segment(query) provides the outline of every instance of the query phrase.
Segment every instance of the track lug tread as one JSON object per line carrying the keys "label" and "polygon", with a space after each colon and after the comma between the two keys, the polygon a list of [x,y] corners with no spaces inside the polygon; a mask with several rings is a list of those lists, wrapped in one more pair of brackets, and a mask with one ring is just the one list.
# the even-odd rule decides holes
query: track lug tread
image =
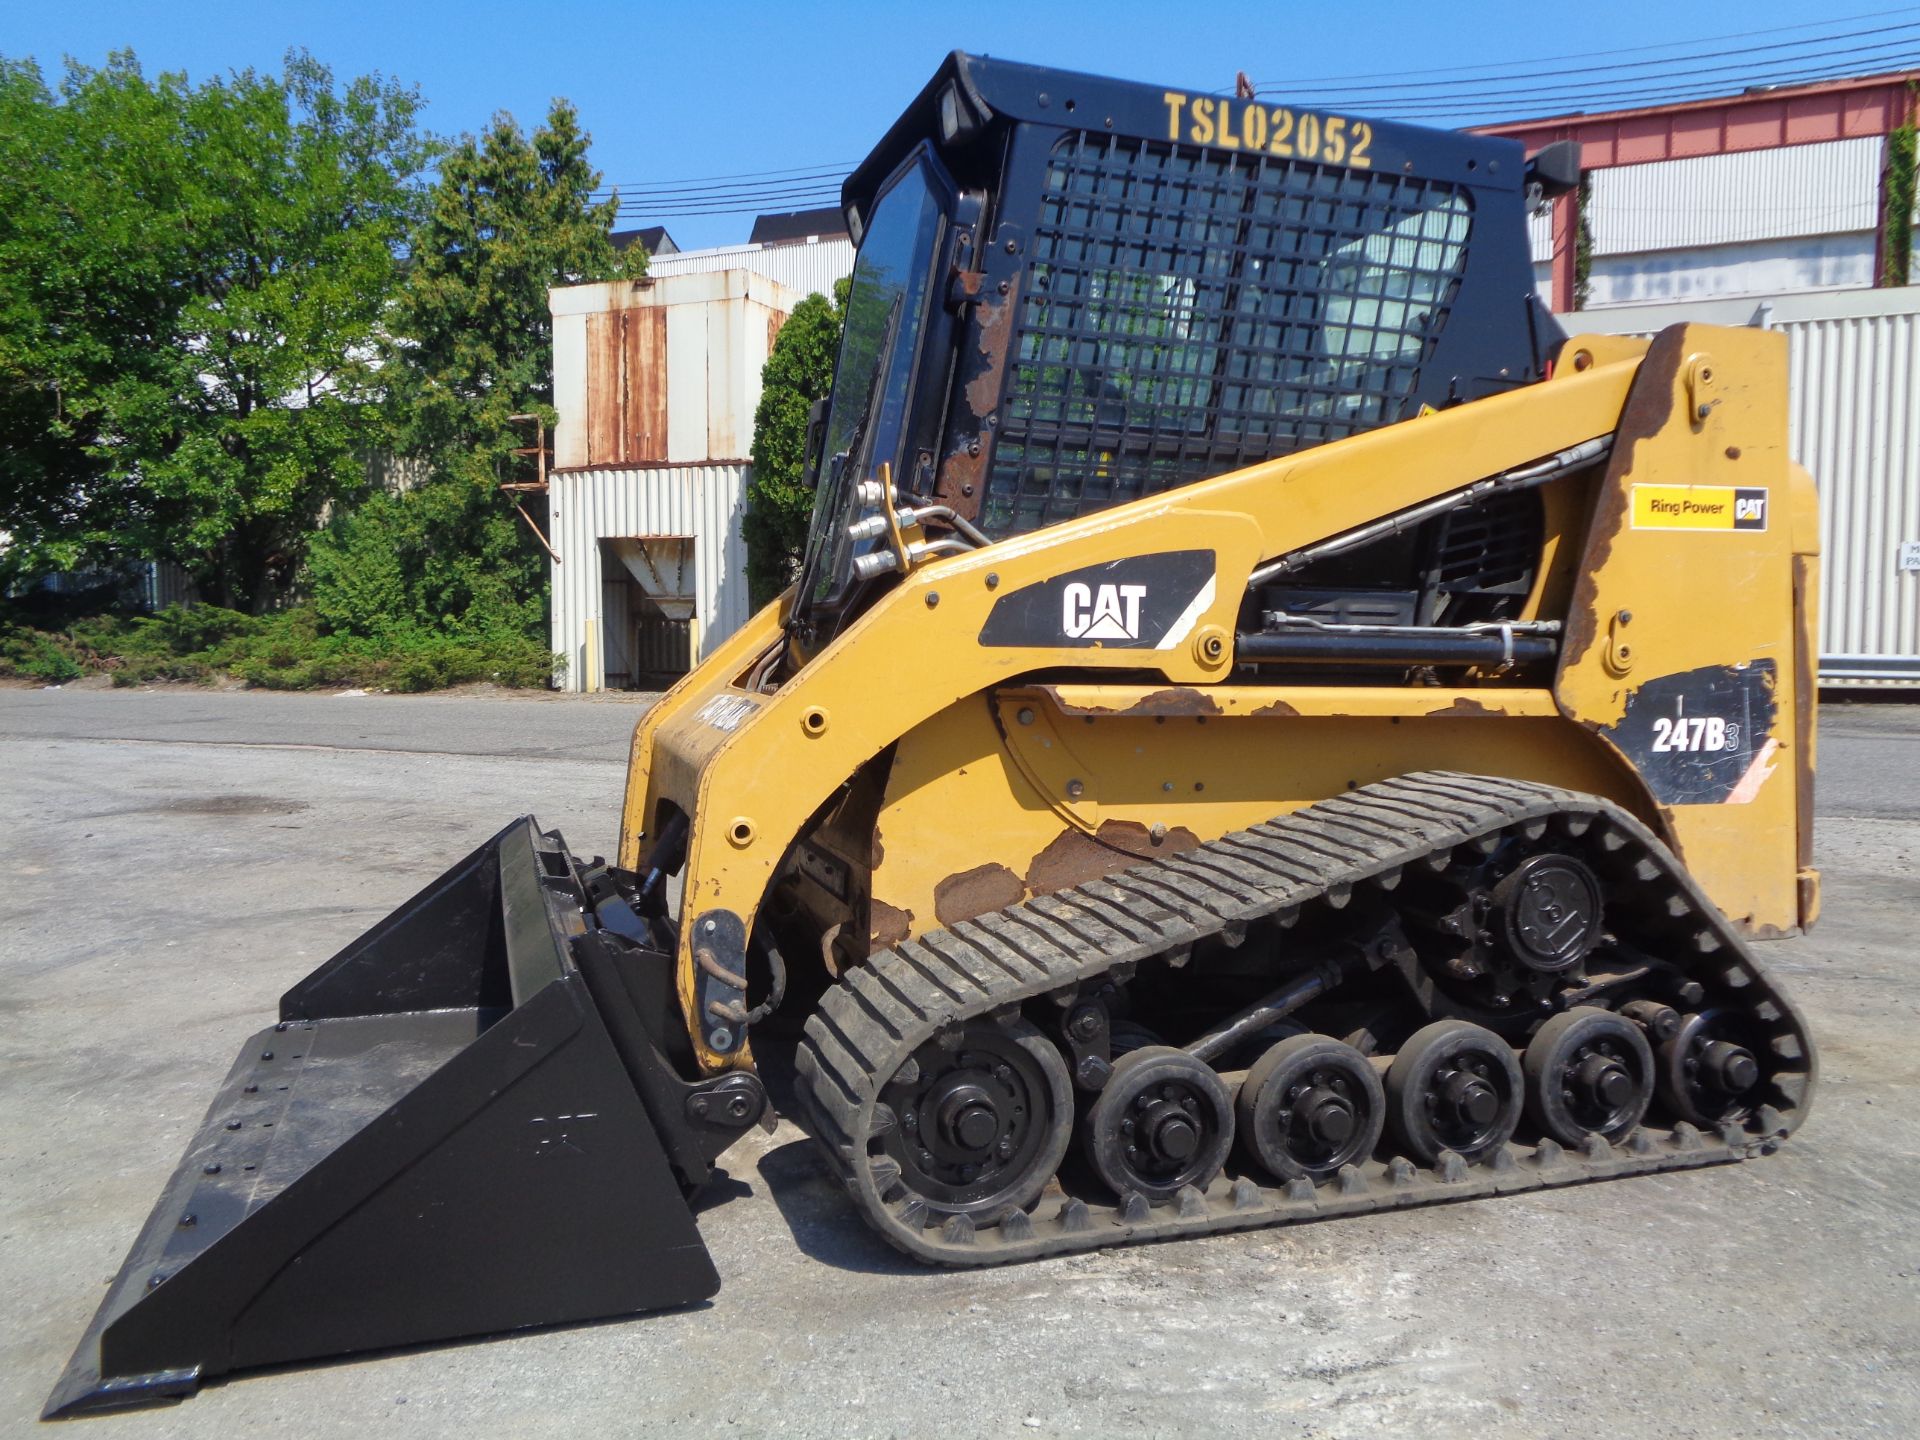
{"label": "track lug tread", "polygon": [[[1423,771],[1371,785],[1199,846],[907,941],[832,986],[806,1024],[796,1063],[802,1112],[834,1169],[868,1219],[896,1246],[920,1260],[956,1265],[997,1264],[1142,1239],[1192,1235],[1736,1161],[1773,1149],[1803,1114],[1816,1070],[1803,1022],[1704,896],[1640,822],[1602,801],[1543,785]],[[1510,1143],[1475,1165],[1448,1153],[1429,1172],[1404,1157],[1345,1168],[1327,1184],[1293,1179],[1276,1191],[1231,1173],[1206,1192],[1190,1189],[1159,1209],[1134,1193],[1106,1205],[1068,1196],[1046,1221],[1017,1211],[991,1229],[992,1244],[970,1220],[904,1194],[891,1163],[865,1152],[880,1113],[879,1091],[920,1046],[951,1024],[977,1017],[1015,1016],[1028,1001],[1056,997],[1157,955],[1167,962],[1210,935],[1239,933],[1256,920],[1286,926],[1309,901],[1333,905],[1363,882],[1385,885],[1406,866],[1486,849],[1512,828],[1579,837],[1614,856],[1606,869],[1665,880],[1647,906],[1674,947],[1696,949],[1694,1003],[1726,1003],[1730,994],[1762,1020],[1768,1052],[1787,1066],[1751,1120],[1714,1129],[1641,1127],[1616,1145],[1594,1138],[1572,1152],[1547,1139],[1532,1147]]]}

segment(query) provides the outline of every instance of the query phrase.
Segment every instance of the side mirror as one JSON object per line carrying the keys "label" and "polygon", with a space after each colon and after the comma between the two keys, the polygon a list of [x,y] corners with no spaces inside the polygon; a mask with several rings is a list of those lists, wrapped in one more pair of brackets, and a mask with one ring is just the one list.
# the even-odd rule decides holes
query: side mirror
{"label": "side mirror", "polygon": [[1535,193],[1543,200],[1573,191],[1579,185],[1581,173],[1581,147],[1578,141],[1562,140],[1547,144],[1527,160],[1525,174],[1525,183],[1530,194]]}

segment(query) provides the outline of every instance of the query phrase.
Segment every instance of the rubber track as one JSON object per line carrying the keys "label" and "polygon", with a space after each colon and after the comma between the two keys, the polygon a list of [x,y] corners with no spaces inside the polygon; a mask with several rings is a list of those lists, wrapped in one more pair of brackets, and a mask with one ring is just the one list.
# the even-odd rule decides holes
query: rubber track
{"label": "rubber track", "polygon": [[[1732,1162],[1774,1149],[1804,1118],[1815,1078],[1816,1062],[1804,1020],[1767,978],[1748,947],[1647,827],[1605,800],[1533,783],[1443,772],[1422,772],[1371,785],[1181,853],[911,939],[839,981],[807,1023],[796,1061],[803,1116],[864,1218],[898,1248],[921,1261],[947,1265],[999,1264],[1128,1243],[1192,1236]],[[1318,902],[1342,906],[1355,886],[1391,887],[1407,865],[1438,862],[1462,846],[1488,848],[1507,830],[1534,840],[1551,831],[1579,846],[1606,879],[1629,888],[1615,904],[1635,910],[1636,933],[1707,988],[1706,1005],[1744,1009],[1766,1035],[1771,1091],[1746,1122],[1704,1132],[1686,1124],[1641,1128],[1616,1147],[1595,1136],[1576,1152],[1551,1141],[1509,1145],[1472,1166],[1450,1153],[1429,1170],[1402,1156],[1350,1168],[1319,1186],[1302,1179],[1278,1189],[1228,1175],[1157,1208],[1132,1193],[1109,1205],[1066,1197],[1052,1184],[1035,1208],[978,1231],[967,1217],[942,1214],[903,1192],[893,1162],[867,1150],[879,1091],[895,1069],[942,1028],[975,1018],[1011,1014],[1032,998],[1063,996],[1114,967],[1175,953],[1210,935]]]}

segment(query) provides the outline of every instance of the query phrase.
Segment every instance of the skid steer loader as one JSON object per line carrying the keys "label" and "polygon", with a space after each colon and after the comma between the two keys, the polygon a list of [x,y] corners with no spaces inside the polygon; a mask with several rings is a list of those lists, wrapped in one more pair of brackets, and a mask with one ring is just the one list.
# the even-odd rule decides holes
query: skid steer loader
{"label": "skid steer loader", "polygon": [[1736,1161],[1774,1149],[1806,1116],[1816,1068],[1808,1030],[1751,945],[1810,925],[1816,510],[1810,479],[1788,459],[1783,341],[1762,331],[1673,327],[1648,342],[1565,334],[1534,295],[1526,215],[1577,179],[1577,154],[1318,111],[1128,84],[954,54],[844,187],[858,256],[832,394],[809,428],[815,508],[798,579],[638,721],[615,862],[584,861],[523,817],[285,995],[278,1022],[249,1041],[48,1404],[49,1415],[179,1395],[234,1368],[685,1304],[719,1286],[687,1201],[731,1142],[772,1115],[755,1054],[791,1056],[793,1114],[868,1225],[919,1260],[960,1267]]}

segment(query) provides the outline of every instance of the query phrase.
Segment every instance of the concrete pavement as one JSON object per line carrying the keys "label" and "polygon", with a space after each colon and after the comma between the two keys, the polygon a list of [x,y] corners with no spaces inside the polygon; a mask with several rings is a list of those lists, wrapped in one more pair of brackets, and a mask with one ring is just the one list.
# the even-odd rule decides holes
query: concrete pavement
{"label": "concrete pavement", "polygon": [[[234,1435],[290,1426],[313,1436],[718,1433],[825,1435],[1171,1434],[1360,1436],[1401,1428],[1432,1434],[1920,1434],[1920,1077],[1910,1039],[1920,988],[1911,950],[1920,832],[1920,707],[1828,707],[1823,720],[1818,860],[1827,873],[1827,918],[1812,938],[1766,945],[1761,955],[1806,1007],[1822,1049],[1822,1089],[1807,1127],[1778,1157],[1745,1166],[963,1274],[920,1271],[864,1231],[789,1123],[729,1156],[730,1180],[701,1222],[726,1286],[709,1307],[233,1378],[183,1405],[80,1422],[106,1436]],[[0,1429],[28,1427],[242,1040],[271,1014],[280,991],[512,815],[531,809],[586,853],[611,845],[634,703],[543,698],[406,697],[0,689]]]}

